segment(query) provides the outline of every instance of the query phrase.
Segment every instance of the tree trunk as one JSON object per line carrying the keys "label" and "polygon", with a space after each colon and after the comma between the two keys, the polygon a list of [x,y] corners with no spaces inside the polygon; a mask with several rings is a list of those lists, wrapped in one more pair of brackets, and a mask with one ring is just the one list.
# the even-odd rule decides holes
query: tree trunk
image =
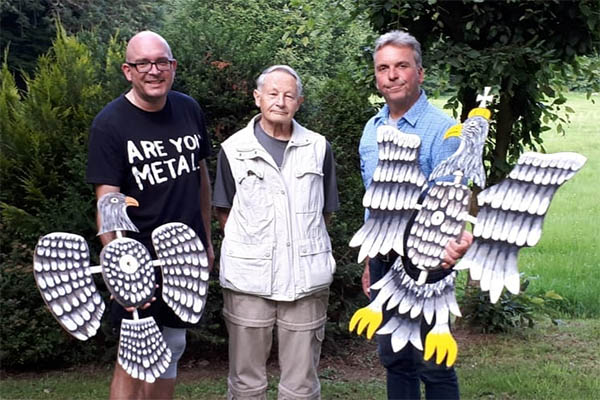
{"label": "tree trunk", "polygon": [[512,128],[515,121],[515,118],[507,91],[502,88],[498,107],[498,111],[496,117],[496,128],[495,147],[493,151],[493,163],[487,187],[497,183],[508,173],[508,154],[509,146],[511,142]]}

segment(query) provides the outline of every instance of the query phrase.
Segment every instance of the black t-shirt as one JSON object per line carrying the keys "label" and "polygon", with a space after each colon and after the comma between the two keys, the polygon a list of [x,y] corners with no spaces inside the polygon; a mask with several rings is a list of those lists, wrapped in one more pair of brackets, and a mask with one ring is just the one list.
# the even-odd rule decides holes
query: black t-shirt
{"label": "black t-shirt", "polygon": [[210,140],[206,131],[203,114],[198,104],[190,97],[178,92],[170,91],[164,108],[157,112],[146,112],[133,105],[123,95],[107,105],[95,118],[91,128],[86,178],[88,182],[94,184],[106,184],[120,187],[121,192],[136,199],[140,207],[129,207],[127,213],[140,232],[126,234],[150,246],[150,235],[153,229],[167,222],[182,222],[190,226],[204,239],[204,235],[200,204],[200,185],[199,162],[210,155]]}
{"label": "black t-shirt", "polygon": [[[152,230],[163,224],[171,222],[182,222],[194,229],[202,241],[206,243],[200,204],[200,183],[199,162],[210,155],[210,139],[206,131],[202,110],[195,100],[179,92],[171,91],[168,95],[165,107],[157,112],[147,112],[136,107],[123,95],[111,102],[96,116],[91,127],[86,178],[89,183],[97,185],[103,184],[119,186],[121,192],[136,199],[140,207],[128,207],[127,213],[140,232],[127,232],[126,235],[140,241],[154,255],[150,237]],[[177,317],[175,321],[162,321],[167,326],[176,327],[182,323]]]}

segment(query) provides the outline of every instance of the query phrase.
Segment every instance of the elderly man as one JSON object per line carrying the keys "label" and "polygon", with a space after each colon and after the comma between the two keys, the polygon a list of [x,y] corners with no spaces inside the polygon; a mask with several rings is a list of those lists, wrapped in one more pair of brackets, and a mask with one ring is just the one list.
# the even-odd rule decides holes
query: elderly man
{"label": "elderly man", "polygon": [[[420,87],[424,79],[424,71],[421,61],[421,48],[419,42],[411,35],[402,31],[393,31],[379,37],[375,44],[374,61],[376,84],[378,90],[386,101],[385,106],[366,123],[359,145],[359,151],[361,162],[361,171],[365,187],[369,187],[378,159],[378,147],[376,139],[376,127],[386,124],[391,125],[403,132],[417,135],[421,138],[420,167],[425,176],[429,176],[436,166],[455,152],[459,144],[458,138],[443,140],[443,136],[447,129],[456,124],[454,121],[429,103],[424,92]],[[454,369],[423,361],[423,354],[410,344],[397,353],[393,352],[390,341],[390,335],[377,337],[381,362],[387,370],[388,399],[418,399],[420,395],[420,380],[425,383],[426,395],[428,399],[453,399],[459,397],[458,383]],[[367,259],[362,279],[363,291],[369,296],[369,286],[385,275],[395,260],[394,254]],[[471,233],[465,232],[459,243],[452,241],[447,245],[443,267],[450,268],[466,252],[472,241]],[[448,272],[443,271],[430,274],[430,279],[435,279]],[[405,256],[403,262],[405,266],[411,262]]]}
{"label": "elderly man", "polygon": [[213,200],[224,235],[220,259],[220,282],[223,289],[225,318],[229,335],[229,358],[228,395],[229,399],[265,399],[267,387],[266,361],[270,353],[274,324],[277,328],[281,374],[278,398],[293,399],[320,399],[320,386],[317,370],[324,332],[330,284],[335,268],[326,222],[339,205],[336,185],[335,164],[330,146],[324,137],[301,126],[293,118],[303,101],[301,79],[290,66],[276,65],[265,70],[258,79],[254,97],[261,113],[253,118],[248,125],[223,142],[219,157]]}
{"label": "elderly man", "polygon": [[[214,259],[210,237],[211,197],[209,177],[204,159],[210,154],[210,141],[202,112],[196,101],[186,95],[171,90],[177,65],[167,41],[156,33],[146,31],[136,34],[129,42],[126,51],[126,61],[122,66],[123,73],[132,86],[130,90],[107,105],[95,118],[91,128],[87,172],[87,182],[94,184],[97,198],[108,192],[121,192],[138,200],[139,206],[127,211],[140,233],[130,234],[154,254],[150,236],[153,229],[167,222],[183,222],[195,230],[207,249],[210,268]],[[165,399],[172,398],[173,394],[178,360],[185,349],[187,324],[183,323],[162,300],[158,291],[157,300],[140,312],[140,317],[153,316],[160,327],[164,338],[172,353],[172,361],[166,372],[152,384],[131,378],[120,365],[116,365],[110,392],[111,399],[134,399],[138,398]],[[111,318],[115,329],[119,328],[123,318],[132,318],[131,309],[125,310],[113,301],[111,308]],[[100,236],[104,245],[114,239],[114,232]]]}

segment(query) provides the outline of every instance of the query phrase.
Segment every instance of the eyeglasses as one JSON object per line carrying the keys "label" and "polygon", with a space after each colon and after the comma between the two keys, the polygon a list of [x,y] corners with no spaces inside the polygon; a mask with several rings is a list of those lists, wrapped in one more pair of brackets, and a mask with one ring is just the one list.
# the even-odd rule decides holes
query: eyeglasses
{"label": "eyeglasses", "polygon": [[125,62],[130,66],[134,67],[139,73],[146,73],[151,70],[153,65],[155,65],[158,71],[167,71],[171,69],[171,65],[174,59],[161,59],[154,62],[148,61],[144,61],[135,63],[131,62]]}

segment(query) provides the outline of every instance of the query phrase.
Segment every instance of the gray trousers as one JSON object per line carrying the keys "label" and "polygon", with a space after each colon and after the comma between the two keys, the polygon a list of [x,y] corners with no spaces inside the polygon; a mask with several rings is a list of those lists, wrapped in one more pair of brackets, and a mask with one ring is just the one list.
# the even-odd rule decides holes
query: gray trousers
{"label": "gray trousers", "polygon": [[281,374],[278,389],[278,399],[298,400],[303,399],[320,399],[320,383],[318,377],[318,367],[325,326],[329,289],[325,289],[295,301],[289,302],[268,300],[257,296],[239,293],[224,289],[224,315],[229,335],[229,356],[228,399],[260,400],[266,399],[267,381],[266,363],[271,350],[274,326],[277,325],[277,333]]}

